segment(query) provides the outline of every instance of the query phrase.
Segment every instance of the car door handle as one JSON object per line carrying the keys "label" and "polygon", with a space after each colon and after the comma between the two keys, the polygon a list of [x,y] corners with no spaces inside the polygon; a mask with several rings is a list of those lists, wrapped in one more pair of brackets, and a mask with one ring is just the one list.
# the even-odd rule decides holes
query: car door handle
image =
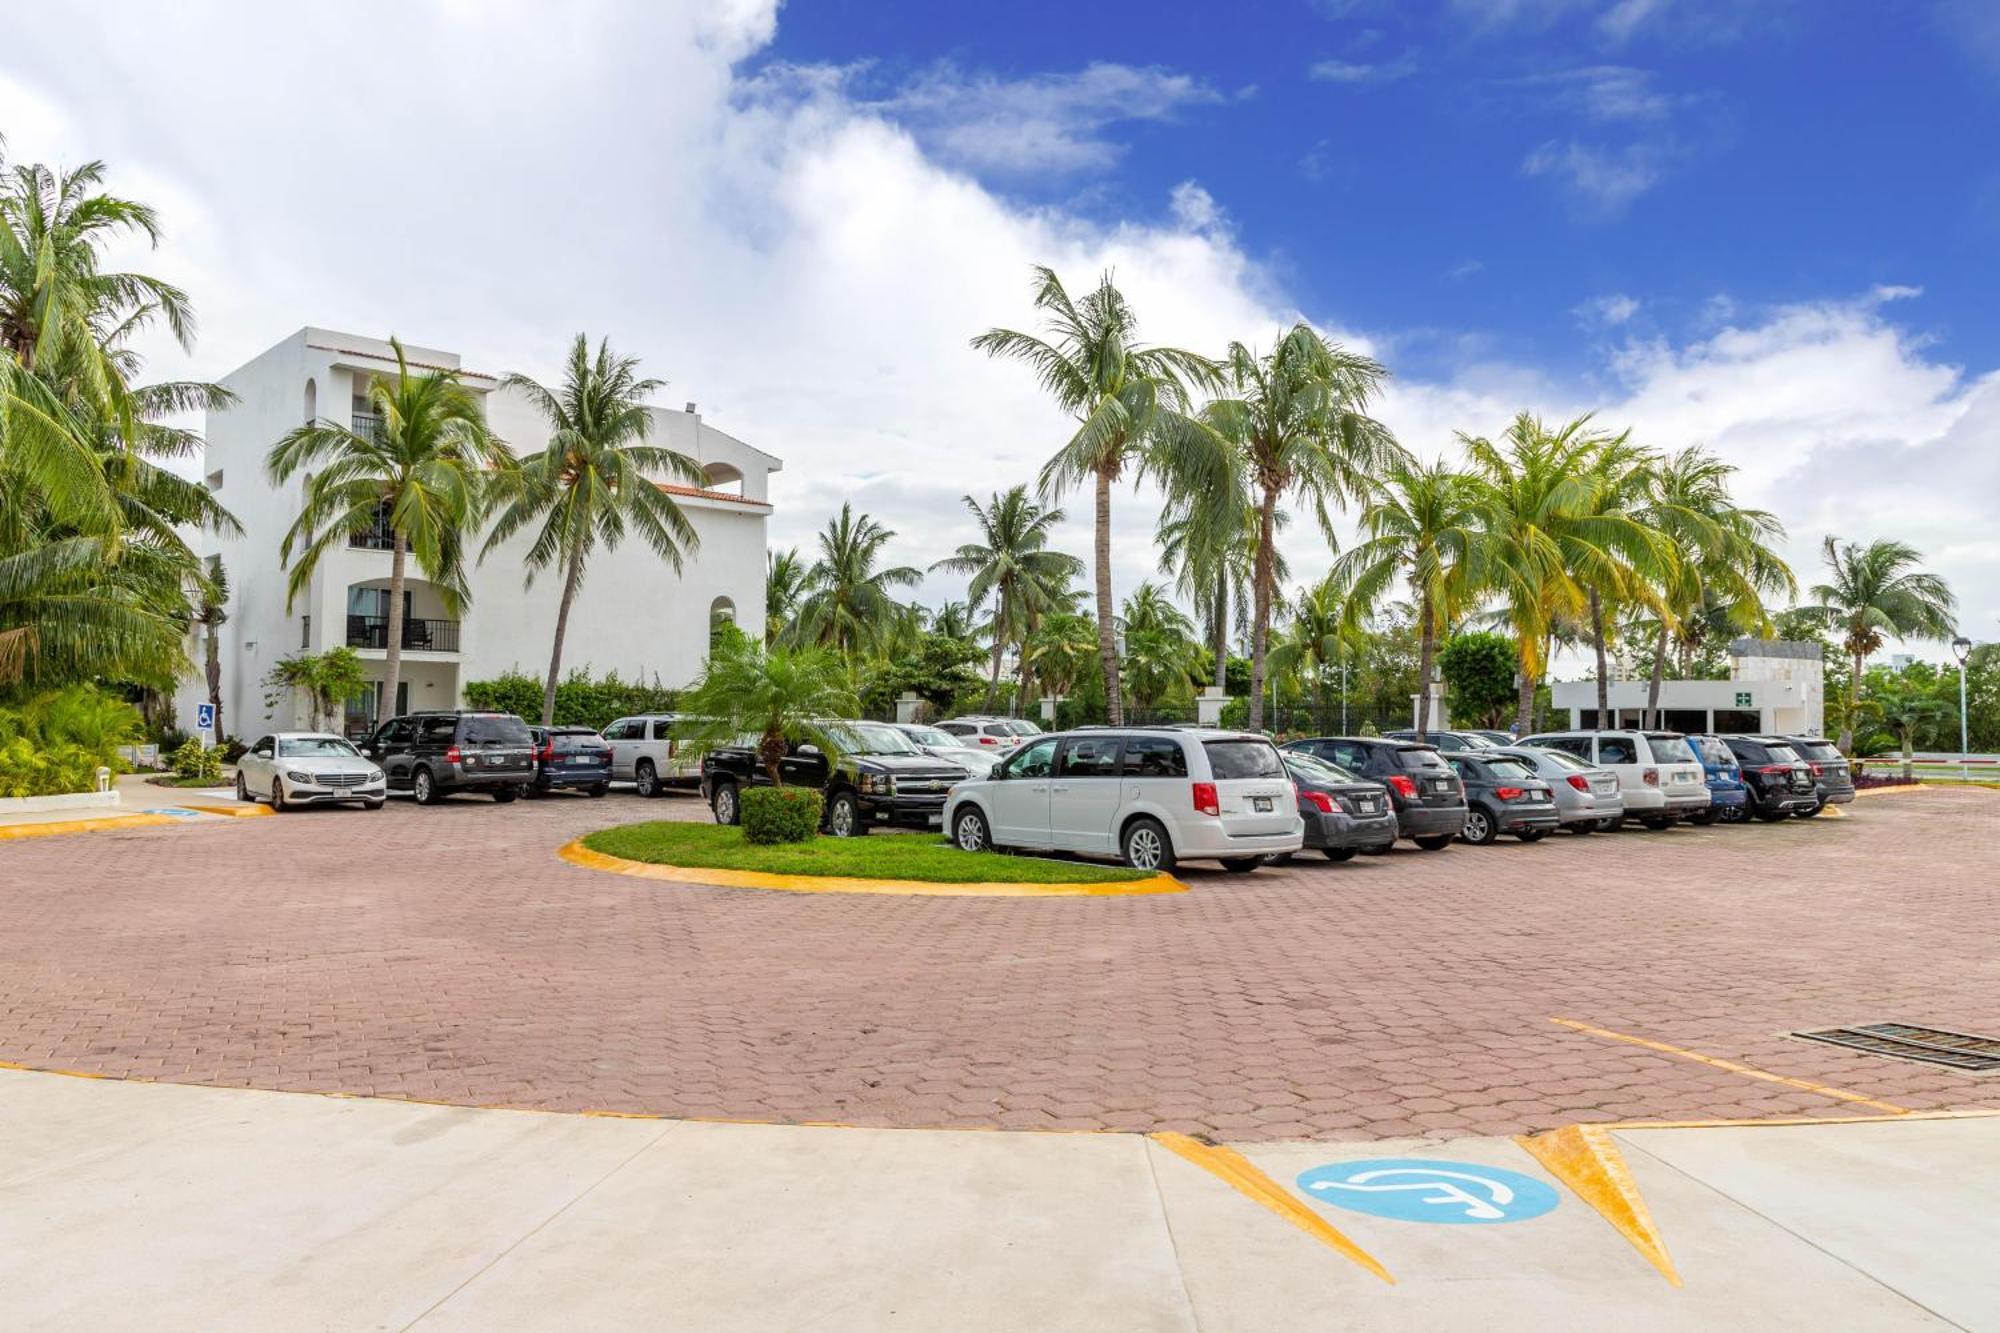
{"label": "car door handle", "polygon": [[1071,789],[1066,785],[1052,785],[1049,790],[1053,793],[1060,793],[1067,792]]}

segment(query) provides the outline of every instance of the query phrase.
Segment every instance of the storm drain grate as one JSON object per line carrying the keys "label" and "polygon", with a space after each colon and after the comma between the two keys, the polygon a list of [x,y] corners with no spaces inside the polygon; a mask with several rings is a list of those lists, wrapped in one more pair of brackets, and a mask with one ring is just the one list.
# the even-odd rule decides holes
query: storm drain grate
{"label": "storm drain grate", "polygon": [[1922,1062],[1974,1073],[2000,1071],[2000,1039],[1895,1023],[1883,1023],[1794,1033],[1798,1037],[1880,1055]]}

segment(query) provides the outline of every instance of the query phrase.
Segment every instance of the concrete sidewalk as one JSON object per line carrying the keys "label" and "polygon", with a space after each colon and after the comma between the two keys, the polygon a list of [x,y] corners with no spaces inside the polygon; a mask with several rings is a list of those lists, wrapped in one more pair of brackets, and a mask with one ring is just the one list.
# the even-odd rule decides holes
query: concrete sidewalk
{"label": "concrete sidewalk", "polygon": [[1443,1225],[1387,1219],[1328,1205],[1294,1185],[1301,1170],[1363,1158],[1423,1158],[1553,1180],[1512,1139],[1254,1146],[1247,1158],[1394,1274],[1392,1286],[1204,1168],[1141,1136],[787,1127],[588,1117],[114,1081],[0,1070],[0,1282],[8,1329],[513,1329],[574,1328],[1080,1330],[1552,1329],[2000,1328],[1992,1217],[2000,1192],[2000,1119],[1620,1131],[1615,1135],[1685,1285],[1675,1287],[1584,1200],[1565,1189],[1547,1214],[1509,1225]]}

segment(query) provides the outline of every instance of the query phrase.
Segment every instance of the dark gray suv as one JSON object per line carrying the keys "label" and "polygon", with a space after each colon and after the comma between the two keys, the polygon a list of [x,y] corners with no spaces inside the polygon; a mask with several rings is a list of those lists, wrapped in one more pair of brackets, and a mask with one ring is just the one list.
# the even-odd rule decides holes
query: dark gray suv
{"label": "dark gray suv", "polygon": [[419,804],[432,805],[453,791],[488,792],[496,802],[510,802],[523,793],[534,778],[534,743],[525,722],[516,715],[496,712],[444,711],[410,714],[385,721],[358,748],[384,770],[390,791],[409,791]]}

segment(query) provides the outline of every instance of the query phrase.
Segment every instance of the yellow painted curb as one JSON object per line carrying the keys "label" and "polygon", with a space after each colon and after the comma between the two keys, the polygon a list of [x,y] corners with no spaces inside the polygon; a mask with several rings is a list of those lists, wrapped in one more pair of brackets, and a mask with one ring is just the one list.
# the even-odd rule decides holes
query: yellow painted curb
{"label": "yellow painted curb", "polygon": [[0,840],[12,840],[110,829],[154,826],[183,822],[171,816],[150,814],[133,814],[64,821],[58,821],[0,826]]}
{"label": "yellow painted curb", "polygon": [[179,808],[189,809],[209,814],[232,818],[249,818],[273,816],[276,812],[263,805],[236,805],[200,804],[182,801]]}
{"label": "yellow painted curb", "polygon": [[1396,1281],[1380,1262],[1232,1148],[1207,1144],[1186,1135],[1172,1132],[1156,1132],[1146,1136],[1154,1143],[1206,1171],[1392,1285]]}
{"label": "yellow painted curb", "polygon": [[1785,1085],[1830,1098],[1872,1107],[1896,1116],[1909,1115],[1910,1108],[1873,1099],[1841,1088],[1777,1074],[1673,1045],[1599,1028],[1573,1020],[1557,1017],[1549,1021],[1583,1033],[1639,1046],[1764,1081]]}
{"label": "yellow painted curb", "polygon": [[675,883],[794,892],[965,897],[1123,897],[1187,892],[1187,885],[1164,874],[1136,881],[1099,883],[974,883],[871,879],[854,877],[790,875],[729,869],[683,867],[630,860],[588,849],[579,838],[558,850],[559,858],[584,868]]}
{"label": "yellow painted curb", "polygon": [[[1918,783],[1859,788],[1855,793],[1857,797],[1901,793],[1928,790],[1927,784]],[[1838,807],[1828,807],[1829,813]]]}
{"label": "yellow painted curb", "polygon": [[1682,1283],[1640,1191],[1608,1129],[1600,1125],[1575,1125],[1547,1133],[1516,1136],[1517,1143],[1605,1219],[1676,1287]]}

